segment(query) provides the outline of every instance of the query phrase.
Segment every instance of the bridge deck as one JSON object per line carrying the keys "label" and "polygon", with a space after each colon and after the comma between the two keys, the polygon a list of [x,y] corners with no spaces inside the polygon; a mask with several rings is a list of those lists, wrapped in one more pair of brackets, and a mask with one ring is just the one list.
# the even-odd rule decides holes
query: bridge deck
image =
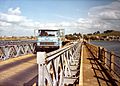
{"label": "bridge deck", "polygon": [[24,83],[26,83],[33,78],[38,74],[37,71],[37,66],[35,56],[33,54],[29,54],[29,55],[22,56],[15,58],[10,59],[3,61],[0,62],[0,86],[9,86],[7,85],[12,86],[23,86]]}
{"label": "bridge deck", "polygon": [[80,79],[79,86],[116,86],[114,85],[113,84],[109,78],[108,78],[104,72],[104,70],[102,69],[97,61],[97,59],[95,59],[87,48],[83,45],[82,55],[81,60],[84,60],[82,61],[81,61],[83,66],[82,67],[83,71],[82,69],[82,75],[79,76],[81,76]]}
{"label": "bridge deck", "polygon": [[[27,55],[14,58],[3,61],[0,62],[0,86],[23,86],[24,83],[26,83],[32,79],[38,74],[38,70],[36,62],[36,56],[32,54]],[[82,47],[82,48],[80,69],[80,75],[79,86],[117,86],[114,82],[114,80],[107,74],[106,73],[107,70],[102,67],[102,64],[97,60],[99,59],[95,58],[87,48],[84,44]],[[68,84],[72,84],[74,80],[73,79],[77,80],[76,79],[76,77],[70,78],[65,77],[66,82],[68,82]],[[74,74],[74,73],[76,69],[76,65],[72,65],[71,63],[70,69],[73,76]],[[70,55],[65,55],[64,53],[64,57]],[[64,62],[66,61],[67,64],[67,60],[63,61]],[[56,67],[52,68],[53,69]],[[54,61],[53,63],[55,63]],[[76,85],[78,86],[78,84]],[[62,61],[61,62],[62,64]]]}

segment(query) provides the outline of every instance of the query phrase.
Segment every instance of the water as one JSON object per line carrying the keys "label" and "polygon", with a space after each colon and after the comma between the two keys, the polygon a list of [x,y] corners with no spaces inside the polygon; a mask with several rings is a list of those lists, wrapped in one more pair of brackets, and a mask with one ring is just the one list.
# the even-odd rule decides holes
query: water
{"label": "water", "polygon": [[[91,41],[91,43],[96,45],[101,46],[105,48],[109,51],[112,51],[116,54],[114,55],[118,55],[115,57],[115,63],[119,64],[118,65],[117,67],[115,64],[114,70],[118,73],[116,74],[120,75],[120,41]],[[119,67],[118,68],[118,66],[119,66]]]}
{"label": "water", "polygon": [[120,41],[91,41],[91,43],[99,46],[103,46],[105,48],[109,51],[114,51],[115,54],[119,56],[120,56]]}

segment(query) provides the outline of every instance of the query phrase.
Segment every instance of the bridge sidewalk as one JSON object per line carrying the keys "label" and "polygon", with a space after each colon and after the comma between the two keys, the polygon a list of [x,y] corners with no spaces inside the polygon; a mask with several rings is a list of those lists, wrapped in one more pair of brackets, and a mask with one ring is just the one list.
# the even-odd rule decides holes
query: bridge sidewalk
{"label": "bridge sidewalk", "polygon": [[79,82],[79,86],[112,86],[111,82],[110,81],[105,74],[97,62],[95,58],[94,60],[94,58],[90,52],[85,46],[85,45],[82,46],[81,61],[80,76]]}

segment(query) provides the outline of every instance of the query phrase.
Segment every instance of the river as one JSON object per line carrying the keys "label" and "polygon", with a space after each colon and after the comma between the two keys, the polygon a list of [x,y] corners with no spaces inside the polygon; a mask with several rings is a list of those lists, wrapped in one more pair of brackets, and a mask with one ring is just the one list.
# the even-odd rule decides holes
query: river
{"label": "river", "polygon": [[[114,69],[117,72],[118,75],[120,75],[120,41],[92,41],[90,43],[94,44],[99,46],[101,46],[107,49],[108,51],[113,51],[117,56],[119,56],[119,57],[115,57],[115,63],[117,63],[118,66],[114,65]],[[118,67],[119,66],[119,67]]]}
{"label": "river", "polygon": [[102,46],[108,50],[109,51],[114,51],[115,54],[119,56],[120,56],[120,41],[91,41],[90,43],[100,46]]}

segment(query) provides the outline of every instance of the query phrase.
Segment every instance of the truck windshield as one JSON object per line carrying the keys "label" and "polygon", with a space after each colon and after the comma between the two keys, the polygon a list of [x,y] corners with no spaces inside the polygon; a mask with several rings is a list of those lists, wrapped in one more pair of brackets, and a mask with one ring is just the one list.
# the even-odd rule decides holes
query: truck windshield
{"label": "truck windshield", "polygon": [[39,36],[59,36],[59,31],[57,30],[39,30],[38,33]]}

